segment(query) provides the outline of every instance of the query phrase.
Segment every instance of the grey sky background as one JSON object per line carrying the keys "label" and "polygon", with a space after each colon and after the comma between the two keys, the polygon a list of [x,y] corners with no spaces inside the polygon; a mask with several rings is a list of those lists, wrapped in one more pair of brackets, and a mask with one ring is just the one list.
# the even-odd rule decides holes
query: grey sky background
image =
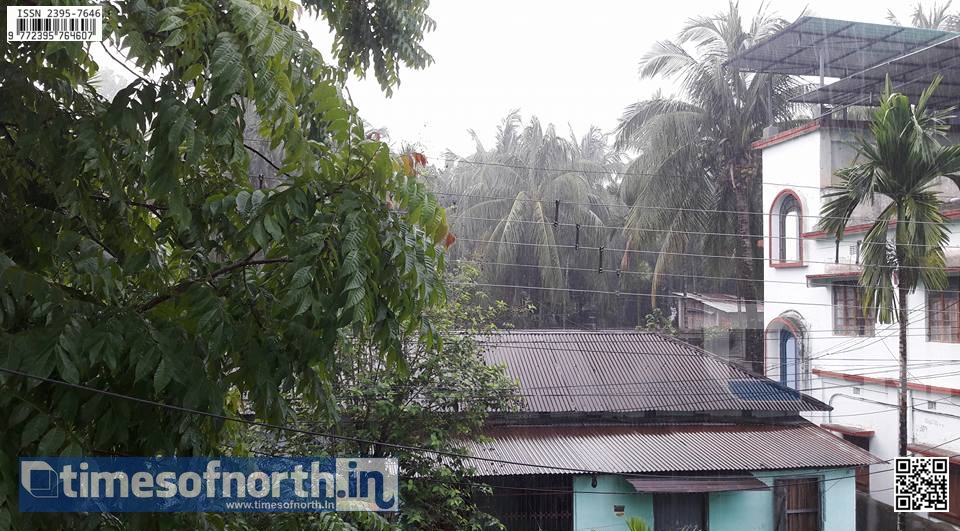
{"label": "grey sky background", "polygon": [[[638,79],[638,59],[658,40],[673,38],[688,17],[717,14],[727,8],[726,0],[668,0],[646,1],[610,0],[433,0],[428,11],[438,26],[423,42],[436,61],[423,71],[405,69],[391,99],[385,96],[374,78],[348,80],[348,88],[364,119],[389,133],[389,141],[396,148],[403,142],[417,144],[429,157],[438,158],[448,149],[464,157],[473,152],[475,144],[467,130],[473,129],[487,148],[493,144],[498,123],[513,109],[519,109],[524,120],[536,115],[544,125],[552,122],[564,137],[572,130],[580,137],[592,124],[612,133],[626,105],[649,97],[658,89],[669,95],[677,90],[668,82]],[[767,1],[767,10],[792,21],[806,8],[811,15],[885,24],[888,8],[906,22],[914,0],[811,0],[806,3],[783,0]],[[133,78],[98,47],[91,49],[104,75],[118,89]],[[325,22],[304,16],[300,22],[320,51],[329,56],[331,36]],[[741,14],[746,18],[754,16],[761,0],[741,0]]]}
{"label": "grey sky background", "polygon": [[[473,128],[488,147],[492,144],[498,123],[511,109],[519,109],[524,119],[535,114],[544,124],[553,123],[564,136],[571,126],[579,138],[592,123],[610,133],[626,105],[650,96],[658,87],[668,94],[676,90],[668,84],[638,80],[638,59],[656,41],[673,37],[686,19],[701,14],[713,14],[727,9],[725,0],[674,0],[670,1],[584,0],[433,0],[428,11],[438,28],[427,36],[424,44],[436,62],[423,71],[405,70],[392,98],[385,98],[374,79],[352,80],[347,84],[363,118],[389,131],[391,143],[408,142],[420,144],[426,153],[435,157],[448,148],[460,155],[472,153],[474,144],[467,130]],[[772,0],[767,9],[793,21],[805,7],[815,16],[884,23],[888,8],[906,21],[913,1],[812,0],[808,3]],[[328,51],[330,42],[325,23],[303,20],[303,24],[320,51]],[[740,5],[743,15],[752,17],[761,2],[744,0]]]}

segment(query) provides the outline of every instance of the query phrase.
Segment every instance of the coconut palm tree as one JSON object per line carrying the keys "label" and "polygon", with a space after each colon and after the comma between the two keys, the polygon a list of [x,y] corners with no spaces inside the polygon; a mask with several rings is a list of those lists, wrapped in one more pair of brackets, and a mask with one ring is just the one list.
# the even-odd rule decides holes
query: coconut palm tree
{"label": "coconut palm tree", "polygon": [[[935,187],[943,176],[960,186],[960,145],[942,146],[948,127],[948,111],[932,111],[926,105],[941,80],[938,76],[913,106],[906,95],[892,92],[889,78],[870,126],[870,138],[858,139],[859,163],[838,172],[839,184],[826,195],[819,227],[841,239],[853,213],[861,204],[877,202],[885,205],[863,240],[862,269],[859,283],[863,291],[863,311],[883,323],[899,322],[900,383],[899,406],[899,456],[907,456],[907,330],[908,296],[921,282],[930,290],[944,289],[946,282],[944,246],[948,240],[948,231],[942,211],[943,203]],[[903,530],[903,519],[898,517],[898,528]]]}
{"label": "coconut palm tree", "polygon": [[[960,30],[960,17],[955,13],[950,13],[950,8],[953,0],[949,0],[942,4],[935,2],[926,10],[922,3],[918,2],[914,5],[913,10],[910,15],[910,25],[919,28],[937,29],[947,31],[956,31]],[[887,16],[887,20],[892,24],[900,26],[904,25],[892,10],[888,10]]]}
{"label": "coconut palm tree", "polygon": [[[673,41],[660,41],[640,59],[640,78],[661,78],[675,82],[680,92],[670,98],[657,93],[652,98],[632,104],[625,110],[616,133],[616,147],[634,149],[640,153],[627,170],[627,180],[622,187],[623,200],[634,207],[628,220],[630,245],[656,249],[658,253],[652,289],[656,291],[659,278],[668,268],[677,268],[679,257],[686,253],[730,256],[695,265],[737,278],[739,292],[747,299],[761,299],[759,270],[751,262],[760,256],[753,235],[762,232],[760,216],[753,213],[760,209],[760,157],[750,144],[761,137],[763,128],[774,123],[789,123],[799,110],[789,99],[803,92],[803,85],[794,78],[784,75],[743,73],[727,64],[728,60],[763,37],[776,33],[786,22],[761,10],[745,25],[736,3],[731,2],[726,13],[690,19]],[[729,233],[736,237],[718,237],[701,233]],[[652,232],[647,229],[654,228],[667,232]]]}
{"label": "coconut palm tree", "polygon": [[[563,319],[587,310],[594,315],[605,308],[585,292],[571,295],[567,288],[608,291],[612,281],[605,274],[592,274],[577,270],[598,267],[598,252],[563,248],[569,246],[597,247],[610,244],[610,238],[620,236],[606,229],[612,217],[609,205],[617,200],[604,188],[622,166],[620,155],[612,150],[605,135],[595,126],[579,139],[571,132],[570,138],[559,136],[552,124],[544,127],[535,117],[523,124],[518,113],[513,111],[499,125],[495,146],[489,150],[476,138],[476,152],[459,160],[447,176],[444,188],[458,200],[447,208],[459,240],[453,251],[460,257],[476,258],[484,263],[484,282],[507,286],[531,286],[538,289],[507,288],[496,291],[498,297],[515,304],[525,300],[538,306],[539,325],[547,326],[587,324]],[[616,270],[616,261],[608,254],[607,273]],[[580,224],[579,238],[573,224]]]}
{"label": "coconut palm tree", "polygon": [[[654,250],[657,254],[651,291],[654,296],[661,276],[668,270],[692,268],[735,279],[735,287],[743,298],[754,301],[762,299],[760,270],[752,265],[760,256],[755,235],[762,232],[760,209],[760,154],[750,146],[762,136],[763,128],[774,123],[789,124],[800,109],[789,100],[803,92],[804,86],[797,79],[784,75],[743,73],[727,61],[759,40],[780,30],[787,23],[762,9],[746,24],[735,1],[730,3],[727,11],[715,16],[691,18],[673,41],[658,42],[640,61],[640,78],[660,78],[675,82],[679,94],[669,97],[658,94],[627,107],[617,129],[616,147],[634,149],[640,153],[627,170],[629,181],[622,186],[623,200],[634,207],[628,219],[630,245]],[[750,358],[759,357],[758,333],[747,341]],[[754,327],[760,327],[756,304],[746,304]],[[726,258],[706,258],[692,255],[720,255]],[[736,236],[716,236],[717,232]]]}

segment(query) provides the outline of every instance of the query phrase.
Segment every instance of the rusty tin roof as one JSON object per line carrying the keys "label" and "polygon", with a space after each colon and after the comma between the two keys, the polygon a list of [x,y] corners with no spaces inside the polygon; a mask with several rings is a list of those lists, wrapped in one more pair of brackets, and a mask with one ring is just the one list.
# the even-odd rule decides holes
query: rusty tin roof
{"label": "rusty tin roof", "polygon": [[680,413],[761,411],[791,413],[831,410],[830,406],[769,379],[749,373],[725,360],[681,341],[658,333],[627,331],[521,330],[478,336],[487,364],[505,364],[507,374],[518,381],[524,404],[523,409],[527,413],[614,412],[643,412],[648,411]]}
{"label": "rusty tin roof", "polygon": [[485,433],[487,441],[470,443],[471,454],[478,457],[512,463],[470,460],[480,476],[540,474],[687,472],[749,471],[807,468],[848,467],[880,463],[875,456],[808,422],[779,425],[715,424],[654,425],[625,426],[617,425],[569,426],[521,426],[488,428]]}

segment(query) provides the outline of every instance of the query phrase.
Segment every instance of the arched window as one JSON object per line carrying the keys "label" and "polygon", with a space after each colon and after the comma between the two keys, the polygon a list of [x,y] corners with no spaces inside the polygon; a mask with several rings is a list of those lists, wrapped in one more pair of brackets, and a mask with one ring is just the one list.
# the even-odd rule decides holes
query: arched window
{"label": "arched window", "polygon": [[770,321],[765,330],[765,373],[767,377],[777,381],[789,388],[796,390],[802,389],[809,381],[809,366],[805,351],[806,326],[801,315],[791,310],[782,314]]}
{"label": "arched window", "polygon": [[771,261],[772,265],[802,264],[802,209],[798,197],[791,191],[784,190],[772,204],[770,225],[771,229]]}
{"label": "arched window", "polygon": [[789,330],[785,328],[780,330],[779,347],[779,381],[783,384],[792,389],[799,389],[800,365],[797,337]]}

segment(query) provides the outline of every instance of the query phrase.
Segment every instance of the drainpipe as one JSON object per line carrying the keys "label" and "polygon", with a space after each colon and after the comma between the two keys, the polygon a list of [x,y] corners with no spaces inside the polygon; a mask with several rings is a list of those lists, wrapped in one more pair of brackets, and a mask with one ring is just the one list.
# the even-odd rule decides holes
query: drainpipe
{"label": "drainpipe", "polygon": [[[897,405],[885,402],[864,398],[860,396],[851,395],[844,393],[834,393],[827,402],[827,404],[832,406],[833,400],[838,397],[885,406],[885,407],[889,408],[889,411],[884,411],[870,412],[873,413],[881,413],[893,411],[897,408]],[[929,414],[960,419],[960,415],[953,414],[937,411],[925,411]],[[832,424],[832,411],[827,412],[828,421]],[[916,407],[911,400],[911,412],[915,412]],[[914,436],[914,443],[916,440]]]}
{"label": "drainpipe", "polygon": [[[896,404],[892,404],[880,401],[865,398],[858,396],[850,395],[843,393],[834,393],[827,402],[831,406],[834,399],[838,397],[848,398],[853,400],[886,406],[888,408],[897,408]],[[832,423],[832,410],[827,413],[829,421]],[[883,413],[887,411],[878,411],[877,413]]]}

